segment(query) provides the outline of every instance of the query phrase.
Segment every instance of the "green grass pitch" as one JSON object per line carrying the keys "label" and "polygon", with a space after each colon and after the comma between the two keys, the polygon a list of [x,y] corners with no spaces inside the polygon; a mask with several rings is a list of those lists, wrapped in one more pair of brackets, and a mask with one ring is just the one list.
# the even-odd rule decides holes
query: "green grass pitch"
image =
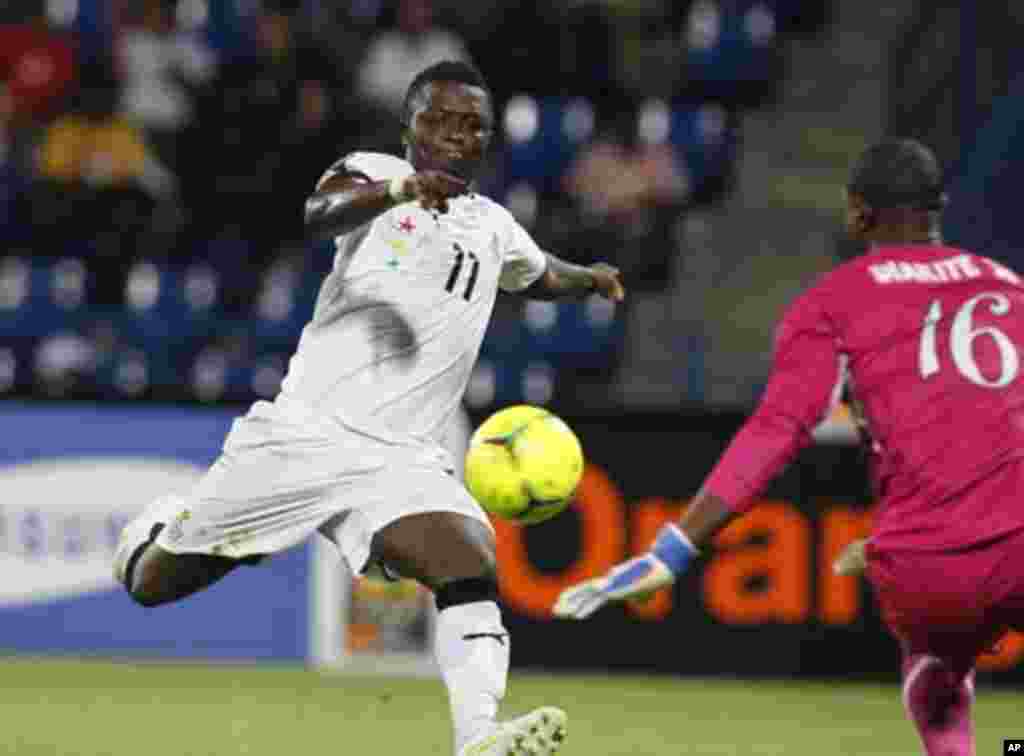
{"label": "green grass pitch", "polygon": [[[261,756],[449,754],[447,703],[439,680],[358,679],[274,666],[190,666],[8,658],[0,661],[0,753],[27,756]],[[790,756],[840,754],[908,756],[921,753],[914,733],[903,717],[897,686],[622,677],[515,675],[502,711],[509,716],[542,704],[560,705],[569,712],[569,738],[562,753],[610,756],[665,756],[680,754],[786,754]],[[1000,754],[1002,738],[1024,737],[1024,692],[980,688],[976,715],[980,754]]]}

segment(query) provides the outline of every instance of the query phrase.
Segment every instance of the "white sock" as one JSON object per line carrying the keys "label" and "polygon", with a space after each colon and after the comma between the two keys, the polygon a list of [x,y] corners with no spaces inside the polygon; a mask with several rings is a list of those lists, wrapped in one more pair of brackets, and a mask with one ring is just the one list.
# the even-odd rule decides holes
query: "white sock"
{"label": "white sock", "polygon": [[449,693],[454,732],[455,754],[467,743],[494,727],[499,703],[505,694],[510,655],[510,639],[501,621],[500,609],[494,601],[481,601],[448,607],[439,613],[436,630],[436,657]]}

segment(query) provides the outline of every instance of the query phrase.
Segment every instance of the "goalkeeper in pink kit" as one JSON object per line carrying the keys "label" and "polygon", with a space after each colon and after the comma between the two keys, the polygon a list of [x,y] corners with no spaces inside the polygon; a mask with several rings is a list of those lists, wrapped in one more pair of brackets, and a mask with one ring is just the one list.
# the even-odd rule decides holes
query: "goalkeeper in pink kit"
{"label": "goalkeeper in pink kit", "polygon": [[651,551],[617,566],[606,575],[568,589],[555,604],[556,615],[584,619],[606,603],[641,596],[674,582],[718,529],[745,511],[759,492],[811,439],[811,433],[845,389],[851,392],[863,426],[871,435],[872,475],[879,501],[872,534],[865,550],[866,567],[886,621],[903,648],[903,701],[929,755],[975,754],[972,716],[974,659],[1009,629],[1024,629],[1024,379],[1020,349],[1024,348],[1024,286],[1016,274],[991,259],[944,245],[938,232],[944,197],[938,163],[928,149],[913,140],[888,140],[870,147],[857,162],[848,189],[847,227],[852,236],[867,243],[866,253],[827,274],[793,303],[777,328],[773,371],[759,407],[732,441],[680,522],[662,528]]}

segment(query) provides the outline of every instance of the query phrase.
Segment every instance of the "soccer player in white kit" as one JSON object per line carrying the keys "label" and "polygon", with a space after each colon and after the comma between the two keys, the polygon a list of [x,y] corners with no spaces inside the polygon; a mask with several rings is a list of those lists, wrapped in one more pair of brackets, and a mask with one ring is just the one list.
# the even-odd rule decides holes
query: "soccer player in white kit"
{"label": "soccer player in white kit", "polygon": [[442,62],[420,73],[408,89],[404,122],[405,159],[378,153],[352,153],[333,164],[306,203],[306,226],[312,235],[335,238],[337,254],[276,399],[258,402],[231,426],[220,457],[187,495],[161,497],[124,529],[115,558],[115,574],[139,604],[153,606],[177,600],[211,584],[238,566],[298,544],[317,531],[335,543],[354,572],[376,565],[388,572],[417,580],[433,590],[438,610],[435,652],[450,697],[456,756],[555,753],[565,736],[565,713],[548,706],[506,723],[495,719],[509,669],[509,639],[498,610],[494,532],[485,515],[454,475],[454,464],[444,447],[444,435],[461,403],[499,288],[544,299],[596,292],[617,302],[624,294],[617,270],[607,265],[573,266],[543,251],[503,207],[473,191],[472,184],[490,142],[494,118],[490,94],[480,73],[466,63]]}

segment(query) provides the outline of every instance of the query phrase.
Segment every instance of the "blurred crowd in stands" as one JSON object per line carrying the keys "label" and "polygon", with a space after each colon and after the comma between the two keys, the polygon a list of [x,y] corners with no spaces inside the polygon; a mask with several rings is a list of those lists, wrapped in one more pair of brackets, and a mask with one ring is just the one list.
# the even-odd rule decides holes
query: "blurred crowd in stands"
{"label": "blurred crowd in stands", "polygon": [[[770,99],[785,67],[785,38],[816,33],[826,19],[824,0],[521,0],[9,0],[0,11],[0,356],[0,391],[51,396],[150,396],[212,400],[272,394],[331,257],[330,247],[303,239],[301,211],[304,199],[325,167],[351,149],[399,150],[401,98],[415,73],[439,59],[469,59],[481,68],[494,91],[500,129],[482,189],[507,205],[543,244],[581,263],[600,257],[621,265],[632,289],[666,287],[674,224],[692,203],[714,202],[729,189],[740,111]],[[622,339],[621,318],[591,302],[574,305],[502,305],[474,389],[478,403],[550,399],[558,373],[608,365]]]}

